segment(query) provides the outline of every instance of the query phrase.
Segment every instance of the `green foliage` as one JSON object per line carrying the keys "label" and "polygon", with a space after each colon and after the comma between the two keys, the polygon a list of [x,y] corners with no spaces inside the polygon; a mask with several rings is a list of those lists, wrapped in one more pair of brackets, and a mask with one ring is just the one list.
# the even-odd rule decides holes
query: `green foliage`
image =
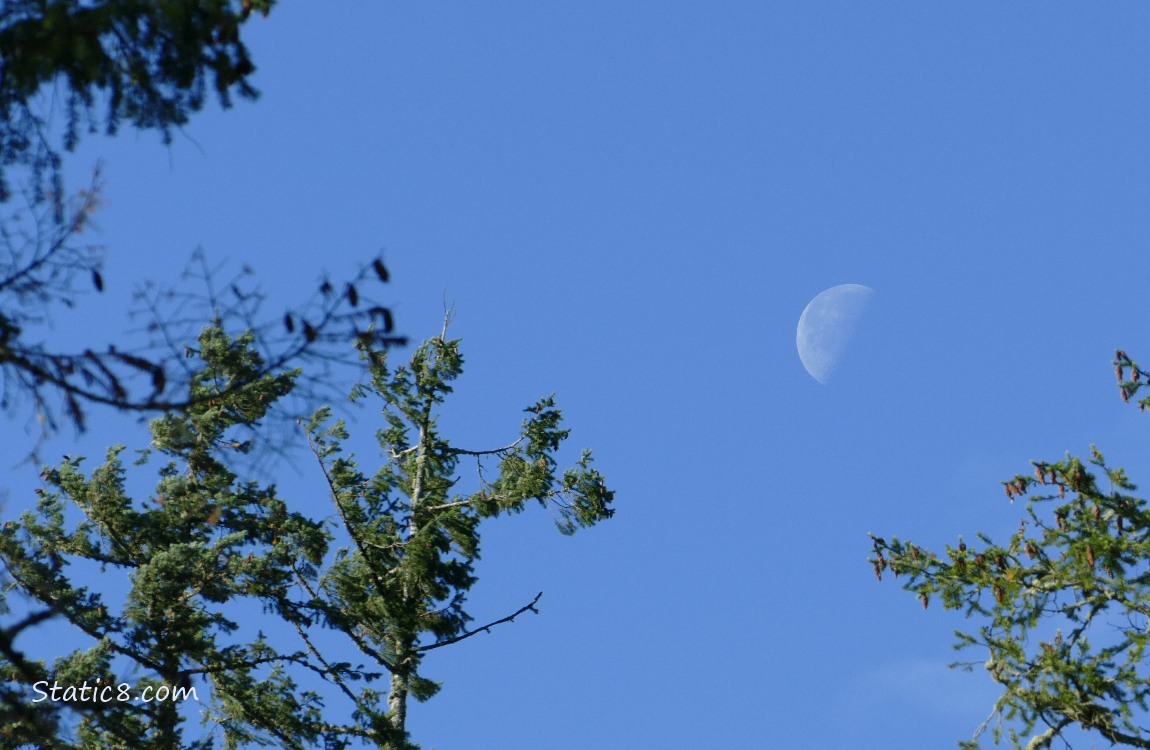
{"label": "green foliage", "polygon": [[[212,89],[225,107],[235,95],[252,98],[257,94],[249,82],[255,68],[239,35],[254,12],[267,16],[275,0],[3,0],[0,4],[0,204],[11,196],[6,177],[17,167],[24,206],[0,214],[0,411],[25,411],[40,423],[43,439],[56,430],[61,416],[83,432],[91,405],[100,404],[118,411],[155,414],[185,410],[186,368],[176,366],[172,343],[194,339],[201,321],[237,322],[253,330],[267,359],[263,373],[316,361],[329,365],[346,361],[332,349],[356,361],[348,341],[370,338],[373,346],[408,343],[393,333],[393,313],[377,301],[370,287],[391,277],[381,257],[342,284],[325,278],[308,304],[260,321],[263,295],[244,278],[253,273],[248,267],[224,284],[197,250],[190,273],[203,289],[166,289],[147,284],[134,295],[134,314],[149,318],[137,336],[102,345],[90,339],[77,352],[52,345],[53,309],[72,308],[87,291],[104,292],[103,251],[99,246],[79,244],[101,202],[100,166],[95,167],[91,186],[69,197],[63,186],[61,148],[72,150],[85,126],[94,132],[101,118],[108,133],[127,120],[134,128],[159,130],[166,139],[204,105]],[[297,383],[304,392],[325,379],[309,367]]]}
{"label": "green foliage", "polygon": [[[1069,726],[1091,731],[1116,745],[1150,748],[1150,731],[1143,726],[1150,693],[1150,675],[1143,664],[1150,629],[1150,504],[1131,494],[1136,489],[1121,468],[1112,468],[1093,446],[1089,460],[1071,456],[1055,463],[1035,462],[1033,475],[1019,475],[1004,484],[1008,499],[1027,498],[1026,517],[1008,541],[1000,544],[979,533],[977,545],[959,541],[939,555],[910,542],[872,536],[874,572],[881,579],[884,572],[907,577],[903,588],[916,594],[925,609],[933,599],[984,623],[975,633],[957,632],[956,649],[983,647],[989,652],[984,668],[1005,690],[995,705],[995,713],[962,748],[978,748],[978,736],[992,722],[995,743],[1006,736],[1015,748],[1048,748]],[[1147,382],[1147,374],[1119,350],[1116,365],[1122,400],[1128,400]]]}
{"label": "green foliage", "polygon": [[243,25],[254,9],[266,16],[275,0],[6,0],[0,18],[0,167],[15,163],[28,163],[39,169],[59,167],[59,156],[47,146],[47,124],[35,110],[35,97],[43,90],[62,84],[69,118],[64,131],[64,148],[73,149],[83,125],[93,130],[96,104],[105,104],[104,127],[111,134],[125,120],[137,128],[159,130],[167,140],[173,128],[184,124],[190,114],[202,108],[209,87],[224,106],[230,106],[233,93],[252,100],[257,93],[248,80],[256,69],[240,37]]}
{"label": "green foliage", "polygon": [[[86,474],[79,456],[44,471],[37,509],[0,530],[0,554],[15,588],[42,608],[32,616],[61,618],[87,636],[92,645],[47,663],[5,646],[0,671],[13,677],[0,705],[0,747],[236,748],[245,746],[414,748],[405,729],[408,697],[427,701],[440,686],[422,672],[422,654],[466,639],[534,609],[540,597],[500,620],[473,629],[464,604],[475,577],[482,520],[522,510],[531,499],[551,508],[565,534],[610,517],[612,496],[587,453],[560,477],[555,456],[567,436],[552,397],[528,408],[519,439],[505,447],[478,452],[454,447],[437,430],[436,411],[463,370],[458,342],[437,338],[419,347],[409,363],[389,371],[385,355],[373,350],[364,359],[371,378],[354,395],[381,403],[384,427],[376,435],[387,461],[369,476],[344,446],[348,429],[322,408],[303,426],[330,492],[335,514],[317,520],[291,508],[276,488],[238,477],[232,458],[246,450],[245,431],[257,430],[271,405],[290,391],[299,372],[267,374],[248,334],[232,339],[213,326],[201,333],[197,354],[203,365],[191,381],[193,407],[152,421],[152,446],[136,463],[142,466],[162,457],[154,494],[143,500],[129,497],[122,445],[109,450],[103,464]],[[39,681],[152,689],[195,688],[208,732],[198,740],[186,739],[189,705],[176,701],[33,701],[28,687]],[[468,495],[453,495],[459,458],[477,461],[480,487]],[[128,581],[123,601],[79,582],[120,575]]]}

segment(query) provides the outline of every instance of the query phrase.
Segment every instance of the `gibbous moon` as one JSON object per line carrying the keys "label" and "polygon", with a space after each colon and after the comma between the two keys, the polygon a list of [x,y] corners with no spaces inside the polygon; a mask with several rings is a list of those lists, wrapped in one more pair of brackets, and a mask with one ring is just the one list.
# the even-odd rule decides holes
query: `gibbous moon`
{"label": "gibbous moon", "polygon": [[815,297],[805,308],[799,320],[796,335],[796,345],[801,362],[809,374],[821,384],[826,384],[832,376],[857,327],[858,322],[868,310],[875,291],[867,286],[856,284],[844,284],[827,289]]}

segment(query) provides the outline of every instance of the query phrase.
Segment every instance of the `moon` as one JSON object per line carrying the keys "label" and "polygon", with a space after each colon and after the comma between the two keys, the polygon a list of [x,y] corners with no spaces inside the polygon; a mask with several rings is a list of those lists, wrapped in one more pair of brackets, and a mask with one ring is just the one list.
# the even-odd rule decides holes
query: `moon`
{"label": "moon", "polygon": [[815,296],[804,310],[799,320],[796,333],[796,343],[799,356],[804,367],[815,380],[824,385],[830,380],[860,321],[869,308],[875,291],[869,287],[858,284],[842,284],[828,289]]}

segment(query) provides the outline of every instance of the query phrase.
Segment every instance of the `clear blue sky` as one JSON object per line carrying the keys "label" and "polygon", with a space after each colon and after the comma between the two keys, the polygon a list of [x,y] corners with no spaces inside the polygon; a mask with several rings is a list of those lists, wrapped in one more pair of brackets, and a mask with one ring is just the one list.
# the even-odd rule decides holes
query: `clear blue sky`
{"label": "clear blue sky", "polygon": [[[1001,539],[1015,529],[1024,509],[1009,505],[999,483],[1039,460],[1100,448],[1145,481],[1148,423],[1118,399],[1110,361],[1117,346],[1150,363],[1147,252],[1150,248],[1150,9],[1139,3],[582,2],[285,4],[247,25],[262,99],[197,116],[169,149],[150,134],[88,139],[69,163],[75,175],[104,158],[107,204],[96,218],[108,249],[107,293],[83,309],[113,336],[126,327],[118,305],[143,278],[174,281],[194,248],[254,267],[281,306],[313,290],[322,270],[345,276],[384,247],[398,328],[417,339],[439,332],[445,293],[454,302],[468,368],[443,423],[475,448],[503,445],[516,431],[522,408],[554,390],[572,429],[572,449],[591,447],[617,496],[617,517],[599,527],[564,539],[543,510],[489,525],[471,610],[480,622],[510,613],[544,590],[540,614],[428,656],[426,676],[445,682],[442,694],[410,710],[413,738],[429,749],[792,747],[920,750],[969,738],[998,695],[985,675],[950,672],[952,631],[966,623],[872,576],[867,532],[908,537],[934,548],[981,530]],[[872,286],[875,306],[835,379],[823,387],[804,372],[795,350],[795,325],[809,299],[840,282]],[[279,480],[288,502],[329,512],[306,467]],[[121,419],[112,415],[83,443],[92,457],[125,435]],[[13,469],[13,487],[32,486],[32,469]],[[62,435],[49,453],[76,452],[72,435]]]}

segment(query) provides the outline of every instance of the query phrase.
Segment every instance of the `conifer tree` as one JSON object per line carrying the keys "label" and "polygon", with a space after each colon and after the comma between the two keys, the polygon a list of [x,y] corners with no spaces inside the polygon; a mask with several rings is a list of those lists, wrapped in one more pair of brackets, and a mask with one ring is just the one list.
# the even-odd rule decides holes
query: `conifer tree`
{"label": "conifer tree", "polygon": [[[383,425],[376,436],[386,462],[367,472],[344,446],[349,430],[324,407],[301,425],[331,495],[328,511],[311,518],[282,488],[239,477],[236,461],[272,405],[291,390],[299,370],[267,373],[249,333],[231,339],[216,325],[200,335],[189,407],[151,422],[152,443],[129,468],[123,461],[124,446],[112,447],[101,465],[87,473],[81,456],[44,470],[38,508],[0,529],[0,554],[15,592],[33,603],[0,640],[0,671],[8,678],[0,707],[0,749],[31,745],[50,748],[373,747],[397,750],[416,748],[405,727],[409,700],[428,700],[439,688],[421,664],[426,652],[452,646],[537,609],[541,593],[494,622],[474,626],[465,604],[474,582],[482,522],[538,503],[549,508],[566,535],[610,517],[613,496],[585,451],[573,467],[560,473],[555,456],[568,435],[552,397],[528,407],[518,439],[491,451],[457,448],[438,432],[437,413],[463,368],[458,342],[442,335],[420,345],[407,364],[391,368],[385,351],[361,344],[367,378],[353,393],[355,399],[380,405]],[[65,622],[90,641],[89,647],[51,658],[36,634],[46,621]],[[128,475],[159,463],[156,489],[146,498],[131,498]],[[478,466],[474,491],[456,494],[461,459]],[[127,596],[101,590],[93,582],[124,580]],[[167,701],[118,700],[125,689],[133,700],[146,688]],[[198,734],[188,726],[198,708],[207,730]],[[105,693],[81,695],[75,688],[85,685]],[[56,687],[54,699],[35,700]]]}
{"label": "conifer tree", "polygon": [[[956,648],[986,651],[985,671],[1003,688],[990,717],[961,748],[978,748],[980,735],[990,726],[995,743],[1006,737],[1014,748],[1047,749],[1073,727],[1121,746],[1150,749],[1147,704],[1150,699],[1150,671],[1145,650],[1150,639],[1150,503],[1132,494],[1136,489],[1122,468],[1112,468],[1093,446],[1088,460],[1070,455],[1056,462],[1033,462],[1033,474],[1019,475],[1003,483],[1008,500],[1026,500],[1025,513],[1017,531],[1002,543],[980,533],[977,543],[967,544],[962,538],[939,554],[908,541],[872,536],[874,573],[880,580],[885,572],[905,577],[904,588],[914,593],[925,609],[934,600],[981,623],[976,632],[956,631]],[[1114,361],[1121,397],[1128,402],[1150,381],[1150,375],[1119,350]],[[1141,411],[1150,405],[1150,397],[1137,402]],[[952,665],[972,669],[978,662]]]}

